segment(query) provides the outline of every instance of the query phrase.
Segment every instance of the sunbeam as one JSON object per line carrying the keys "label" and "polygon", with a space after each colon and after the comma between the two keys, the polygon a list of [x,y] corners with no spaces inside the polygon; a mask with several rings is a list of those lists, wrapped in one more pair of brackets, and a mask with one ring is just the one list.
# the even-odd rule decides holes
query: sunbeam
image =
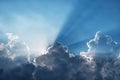
{"label": "sunbeam", "polygon": [[[116,31],[113,31],[117,33],[119,32],[115,30],[115,29],[119,29],[120,24],[119,21],[120,18],[119,13],[120,13],[119,8],[120,8],[118,3],[120,2],[117,0],[113,1],[115,0],[106,1],[102,0],[95,1],[97,0],[87,1],[89,0],[82,1],[84,0],[78,0],[74,8],[74,9],[69,16],[69,17],[66,22],[63,26],[57,37],[56,41],[59,41],[66,45],[74,44],[75,43],[80,43],[78,42],[82,43],[82,41],[89,39],[94,35],[96,31],[101,31],[106,33],[107,31],[110,35],[111,32],[108,32],[114,30]],[[75,48],[76,50],[78,50],[82,48],[78,48],[76,49],[77,45]],[[69,47],[69,48],[74,49],[70,47],[73,47],[71,46]],[[83,45],[85,45],[85,41],[84,43]],[[82,46],[82,44],[80,45]]]}
{"label": "sunbeam", "polygon": [[120,80],[120,0],[0,0],[0,80]]}
{"label": "sunbeam", "polygon": [[0,14],[0,28],[3,33],[7,33],[10,32],[18,35],[22,38],[21,39],[25,40],[31,49],[31,52],[34,53],[40,54],[43,53],[50,44],[54,43],[55,40],[58,34],[61,29],[61,27],[66,19],[68,14],[71,12],[73,4],[74,1],[54,1],[55,0],[51,1],[42,0],[38,1],[36,0],[33,2],[34,1],[29,1],[29,2],[25,0],[26,1],[16,1],[12,0],[14,1],[0,1],[0,11],[2,11]]}

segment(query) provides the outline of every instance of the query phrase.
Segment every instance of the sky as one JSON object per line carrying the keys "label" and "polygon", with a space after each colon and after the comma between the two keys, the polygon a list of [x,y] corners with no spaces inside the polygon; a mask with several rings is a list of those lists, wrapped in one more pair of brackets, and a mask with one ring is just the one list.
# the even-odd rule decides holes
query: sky
{"label": "sky", "polygon": [[120,80],[120,30],[120,9],[119,0],[0,0],[0,80]]}
{"label": "sky", "polygon": [[7,0],[3,0],[1,1],[0,2],[0,31],[4,33],[6,33],[10,32],[16,35],[17,35],[23,40],[31,47],[29,48],[33,48],[33,51],[37,51],[42,52],[47,48],[47,46],[54,42],[56,37],[60,30],[65,20],[67,19],[68,15],[72,9],[73,8],[73,4],[72,1],[65,1],[63,0],[59,1],[51,0],[52,1],[44,0],[34,0],[36,1],[29,0],[31,1],[25,0],[19,0],[17,1],[13,0],[11,1]]}
{"label": "sky", "polygon": [[115,41],[120,41],[119,34],[120,36],[119,28],[120,30],[120,4],[119,6],[120,1],[118,0],[33,0],[10,0],[12,1],[6,0],[1,0],[0,3],[0,32],[3,33],[7,33],[9,32],[19,36],[19,37],[27,43],[30,48],[32,48],[32,51],[41,52],[39,53],[44,52],[47,47],[51,44],[55,42],[60,42],[68,47],[71,53],[74,53],[79,54],[79,52],[83,50],[87,50],[87,47],[86,42],[88,42],[98,30],[108,34],[112,36]]}
{"label": "sky", "polygon": [[78,0],[77,4],[75,5],[74,9],[69,16],[69,17],[65,23],[63,28],[60,33],[57,39],[59,41],[68,45],[71,51],[71,48],[74,53],[74,51],[78,53],[80,50],[80,46],[81,48],[81,50],[86,50],[86,46],[84,46],[87,41],[92,38],[94,34],[98,31],[102,31],[102,32],[107,34],[112,35],[112,36],[116,41],[120,41],[120,38],[118,37],[120,34],[119,30],[120,28],[120,7],[119,5],[120,1],[118,0]]}

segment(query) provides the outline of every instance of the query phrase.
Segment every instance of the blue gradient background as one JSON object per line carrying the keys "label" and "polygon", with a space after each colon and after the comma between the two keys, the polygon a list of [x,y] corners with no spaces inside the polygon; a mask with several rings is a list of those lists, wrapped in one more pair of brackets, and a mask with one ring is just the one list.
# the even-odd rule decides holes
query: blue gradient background
{"label": "blue gradient background", "polygon": [[114,40],[119,42],[120,40],[120,13],[120,1],[118,0],[33,0],[16,0],[18,1],[13,0],[9,1],[10,0],[1,0],[0,3],[0,32],[2,33],[11,32],[18,35],[24,40],[26,41],[31,48],[35,48],[35,50],[42,50],[39,48],[41,48],[45,49],[48,45],[56,41],[58,41],[65,45],[67,45],[70,51],[70,52],[78,54],[80,51],[87,50],[86,42],[90,40],[97,31],[101,31],[112,36]]}

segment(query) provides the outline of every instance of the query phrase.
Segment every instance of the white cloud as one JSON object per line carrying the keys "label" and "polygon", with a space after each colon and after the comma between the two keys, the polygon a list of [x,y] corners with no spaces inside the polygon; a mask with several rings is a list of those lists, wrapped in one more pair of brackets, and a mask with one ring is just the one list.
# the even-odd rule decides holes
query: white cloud
{"label": "white cloud", "polygon": [[94,38],[92,39],[88,42],[87,43],[88,49],[89,47],[88,52],[84,52],[90,55],[99,56],[97,55],[102,56],[104,56],[102,57],[107,56],[118,56],[120,51],[120,43],[113,41],[111,37],[100,32],[97,32]]}
{"label": "white cloud", "polygon": [[[30,53],[29,48],[25,42],[20,39],[19,38],[18,36],[13,34],[14,33],[6,33],[6,35],[4,35],[8,38],[7,42],[5,42],[1,40],[0,43],[0,51],[1,57],[11,58],[12,60],[16,60],[16,61],[20,58],[21,58],[21,62],[17,62],[19,63],[22,63],[22,60],[24,62],[25,61],[26,63],[27,60],[31,60],[29,58]],[[4,36],[3,39],[4,41]],[[26,58],[26,61],[25,60]]]}

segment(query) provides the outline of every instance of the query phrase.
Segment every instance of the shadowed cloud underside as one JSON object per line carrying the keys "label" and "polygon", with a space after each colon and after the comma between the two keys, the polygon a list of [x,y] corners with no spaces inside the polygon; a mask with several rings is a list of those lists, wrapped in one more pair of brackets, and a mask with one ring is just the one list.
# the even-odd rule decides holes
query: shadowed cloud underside
{"label": "shadowed cloud underside", "polygon": [[33,54],[29,54],[32,53],[28,51],[28,47],[25,42],[21,41],[18,36],[14,35],[11,33],[7,33],[7,35],[5,39],[7,39],[5,43],[2,39],[0,42],[0,80],[46,80],[92,80],[119,80],[120,78],[119,73],[120,75],[120,43],[113,41],[111,37],[100,32],[97,32],[94,38],[90,40],[87,44],[88,48],[88,51],[86,52],[80,52],[80,55],[77,55],[70,53],[67,47],[68,46],[63,46],[61,43],[57,42],[49,46],[46,52],[47,53],[40,56],[33,56]]}

